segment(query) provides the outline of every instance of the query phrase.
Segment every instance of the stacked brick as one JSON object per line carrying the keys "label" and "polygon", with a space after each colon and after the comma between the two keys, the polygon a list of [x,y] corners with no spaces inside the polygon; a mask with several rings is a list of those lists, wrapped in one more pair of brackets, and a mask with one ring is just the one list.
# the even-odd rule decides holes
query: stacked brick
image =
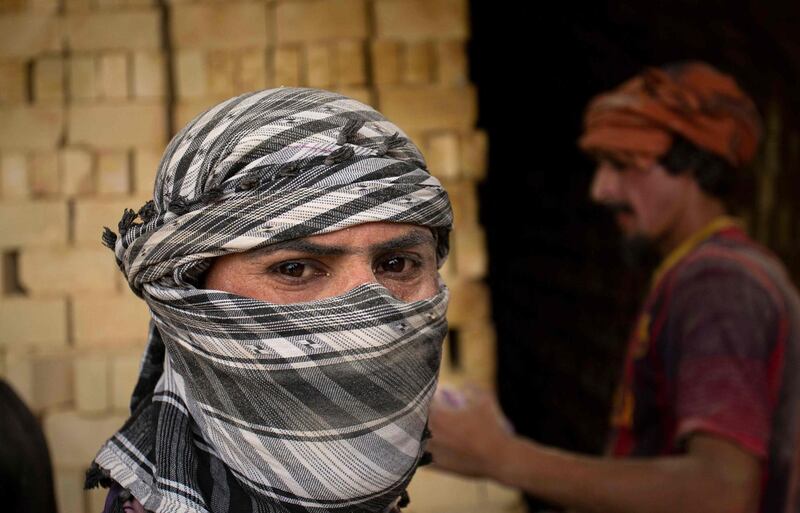
{"label": "stacked brick", "polygon": [[[246,1],[64,0],[0,0],[0,323],[0,371],[42,420],[53,459],[59,508],[62,513],[100,512],[103,493],[82,491],[83,471],[101,442],[123,422],[144,344],[148,317],[146,306],[129,292],[109,252],[99,241],[102,225],[115,226],[124,208],[138,208],[150,195],[157,162],[171,132],[206,107],[235,94],[279,85],[320,87],[341,92],[376,106],[421,145],[433,173],[446,183],[457,215],[451,258],[443,272],[452,290],[451,331],[443,372],[444,382],[476,381],[490,386],[493,379],[494,342],[489,313],[484,236],[477,217],[476,183],[485,175],[486,137],[476,129],[476,93],[468,82],[465,43],[468,37],[467,0],[250,0]],[[499,488],[428,473],[416,481],[413,513],[499,509],[514,498]]]}

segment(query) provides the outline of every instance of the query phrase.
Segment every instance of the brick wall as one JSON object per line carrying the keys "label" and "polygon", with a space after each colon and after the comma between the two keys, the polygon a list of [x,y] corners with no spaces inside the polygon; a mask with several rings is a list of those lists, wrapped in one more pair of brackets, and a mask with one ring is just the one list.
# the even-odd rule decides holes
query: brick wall
{"label": "brick wall", "polygon": [[[421,146],[432,171],[449,187],[457,217],[451,257],[443,271],[454,293],[449,316],[452,326],[442,379],[456,384],[467,380],[492,385],[494,375],[494,331],[490,324],[484,234],[478,220],[476,185],[486,173],[486,134],[476,129],[476,92],[469,82],[465,42],[470,37],[467,0],[310,0],[158,2],[151,0],[0,0],[0,327],[0,371],[43,422],[55,469],[57,498],[61,513],[100,512],[104,493],[82,491],[83,472],[102,441],[123,423],[143,347],[148,315],[145,305],[130,293],[109,252],[99,244],[102,225],[115,226],[125,206],[137,208],[149,197],[159,157],[172,133],[203,109],[237,93],[282,85],[312,86],[339,91],[375,106],[404,129]],[[412,512],[508,511],[516,502],[516,495],[499,487],[423,471],[412,486]]]}

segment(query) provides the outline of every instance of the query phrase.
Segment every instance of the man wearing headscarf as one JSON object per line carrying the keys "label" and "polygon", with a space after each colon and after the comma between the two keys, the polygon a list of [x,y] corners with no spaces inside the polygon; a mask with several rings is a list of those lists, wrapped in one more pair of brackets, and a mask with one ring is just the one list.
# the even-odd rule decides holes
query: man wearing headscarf
{"label": "man wearing headscarf", "polygon": [[432,440],[429,447],[438,467],[472,475],[488,476],[559,505],[583,511],[646,512],[798,512],[798,463],[800,444],[800,300],[782,265],[769,251],[752,241],[727,213],[726,196],[734,184],[736,174],[754,158],[762,128],[755,106],[732,78],[704,63],[688,62],[646,71],[609,92],[598,96],[588,105],[580,148],[596,157],[598,164],[591,187],[591,199],[612,209],[626,240],[647,240],[663,257],[632,333],[613,416],[608,459],[575,455],[514,436],[505,426],[496,400],[482,392],[465,399],[449,393],[436,400],[431,415]]}
{"label": "man wearing headscarf", "polygon": [[408,501],[405,489],[424,454],[429,404],[437,381],[448,294],[437,273],[447,254],[452,215],[446,191],[429,173],[421,153],[399,128],[368,106],[341,95],[313,89],[281,88],[243,95],[217,105],[190,122],[169,144],[158,169],[153,199],[137,212],[126,209],[117,234],[106,228],[103,241],[111,249],[133,292],[145,300],[152,315],[148,343],[131,403],[131,418],[101,449],[87,475],[87,486],[110,486],[106,511],[201,512],[394,512]]}

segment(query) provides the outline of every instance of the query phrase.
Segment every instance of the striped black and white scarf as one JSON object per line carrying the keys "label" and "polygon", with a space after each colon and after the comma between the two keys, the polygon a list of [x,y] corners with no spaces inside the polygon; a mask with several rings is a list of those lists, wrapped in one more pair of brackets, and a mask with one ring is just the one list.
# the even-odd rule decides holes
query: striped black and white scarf
{"label": "striped black and white scarf", "polygon": [[112,249],[133,291],[148,303],[152,316],[148,345],[131,403],[131,419],[99,450],[92,475],[117,482],[153,512],[383,512],[395,507],[423,455],[428,406],[436,384],[446,323],[447,289],[428,299],[404,304],[378,284],[364,284],[340,296],[305,303],[280,305],[198,287],[211,258],[369,222],[398,222],[430,227],[437,236],[440,263],[446,257],[452,214],[445,190],[425,169],[423,157],[402,131],[370,107],[337,94],[313,89],[281,88],[244,95],[224,102],[197,117],[171,141],[160,164],[153,199],[137,212],[126,210],[117,235],[107,229],[103,241]]}

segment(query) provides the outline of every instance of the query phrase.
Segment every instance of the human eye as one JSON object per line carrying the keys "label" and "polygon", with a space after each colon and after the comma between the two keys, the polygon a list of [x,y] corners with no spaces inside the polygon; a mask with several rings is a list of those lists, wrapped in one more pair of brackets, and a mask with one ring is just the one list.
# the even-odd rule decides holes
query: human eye
{"label": "human eye", "polygon": [[378,259],[375,266],[375,274],[388,278],[395,279],[410,279],[418,275],[422,266],[422,263],[419,257],[414,257],[410,255],[390,255]]}
{"label": "human eye", "polygon": [[308,261],[294,260],[279,262],[268,267],[268,273],[280,280],[286,283],[293,284],[301,284],[312,280],[318,277],[328,276],[329,274],[320,263]]}

